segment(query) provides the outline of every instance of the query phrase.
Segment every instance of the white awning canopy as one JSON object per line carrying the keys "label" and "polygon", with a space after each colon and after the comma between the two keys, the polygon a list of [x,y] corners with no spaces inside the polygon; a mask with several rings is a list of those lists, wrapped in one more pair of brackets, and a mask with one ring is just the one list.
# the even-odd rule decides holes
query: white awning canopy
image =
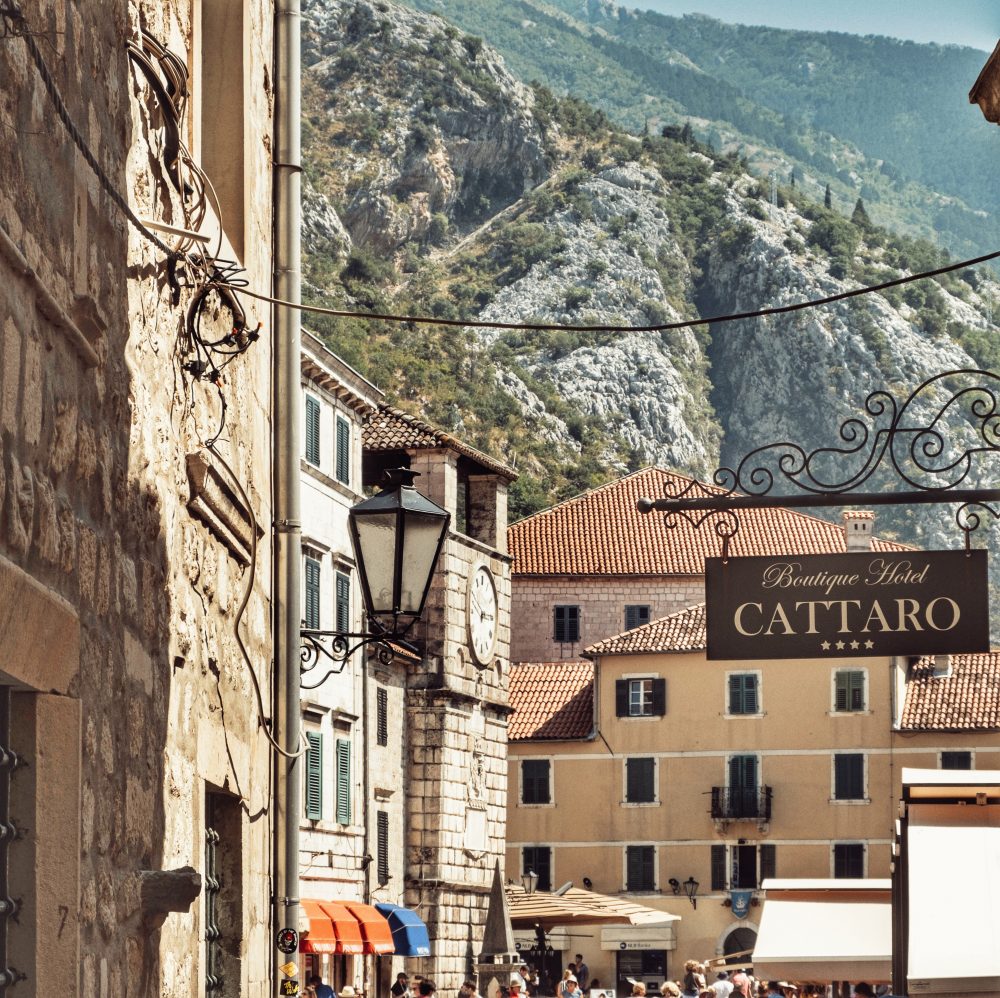
{"label": "white awning canopy", "polygon": [[886,880],[805,880],[764,881],[763,887],[766,893],[752,963],[755,976],[763,980],[780,979],[813,982],[851,981],[886,982],[891,979],[891,915],[890,882]]}
{"label": "white awning canopy", "polygon": [[1000,994],[1000,813],[1000,808],[911,803],[908,834],[909,938],[907,972],[909,994]]}

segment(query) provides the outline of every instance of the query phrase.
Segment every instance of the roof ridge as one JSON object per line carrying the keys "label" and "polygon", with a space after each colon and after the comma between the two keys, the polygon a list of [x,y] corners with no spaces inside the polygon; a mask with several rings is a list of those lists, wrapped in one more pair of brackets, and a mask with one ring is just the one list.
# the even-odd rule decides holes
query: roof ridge
{"label": "roof ridge", "polygon": [[[653,472],[661,472],[672,477],[684,479],[690,482],[702,485],[709,485],[689,475],[657,465],[649,465],[604,483],[585,490],[578,494],[559,501],[553,505],[521,519],[509,525],[510,528],[524,524],[531,520],[537,519],[552,513],[568,505],[581,501],[605,490],[619,485],[635,477]],[[716,486],[707,486],[712,488]]]}

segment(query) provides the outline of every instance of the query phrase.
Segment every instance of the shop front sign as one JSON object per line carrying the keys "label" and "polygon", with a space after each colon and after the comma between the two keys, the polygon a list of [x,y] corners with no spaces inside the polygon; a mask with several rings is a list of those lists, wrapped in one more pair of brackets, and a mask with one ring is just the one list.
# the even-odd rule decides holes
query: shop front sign
{"label": "shop front sign", "polygon": [[706,595],[707,659],[728,660],[919,655],[984,652],[990,650],[986,551],[956,551],[856,552],[841,554],[706,559]]}

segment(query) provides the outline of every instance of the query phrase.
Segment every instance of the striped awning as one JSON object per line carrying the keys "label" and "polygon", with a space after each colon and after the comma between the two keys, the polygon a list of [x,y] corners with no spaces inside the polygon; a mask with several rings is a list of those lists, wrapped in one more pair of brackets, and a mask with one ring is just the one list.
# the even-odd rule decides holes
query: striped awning
{"label": "striped awning", "polygon": [[344,903],[311,899],[303,899],[301,903],[309,919],[310,927],[300,946],[301,952],[348,954],[359,955],[374,950],[367,950],[360,922]]}

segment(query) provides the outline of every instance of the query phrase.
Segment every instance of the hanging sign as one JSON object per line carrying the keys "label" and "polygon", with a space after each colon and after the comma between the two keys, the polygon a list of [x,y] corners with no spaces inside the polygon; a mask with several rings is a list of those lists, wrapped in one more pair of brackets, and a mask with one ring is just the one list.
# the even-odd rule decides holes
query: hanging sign
{"label": "hanging sign", "polygon": [[707,659],[728,660],[915,655],[982,652],[990,649],[986,551],[959,551],[854,552],[846,554],[706,559]]}
{"label": "hanging sign", "polygon": [[731,907],[733,916],[739,919],[744,919],[748,915],[753,894],[752,890],[731,890],[730,895]]}

